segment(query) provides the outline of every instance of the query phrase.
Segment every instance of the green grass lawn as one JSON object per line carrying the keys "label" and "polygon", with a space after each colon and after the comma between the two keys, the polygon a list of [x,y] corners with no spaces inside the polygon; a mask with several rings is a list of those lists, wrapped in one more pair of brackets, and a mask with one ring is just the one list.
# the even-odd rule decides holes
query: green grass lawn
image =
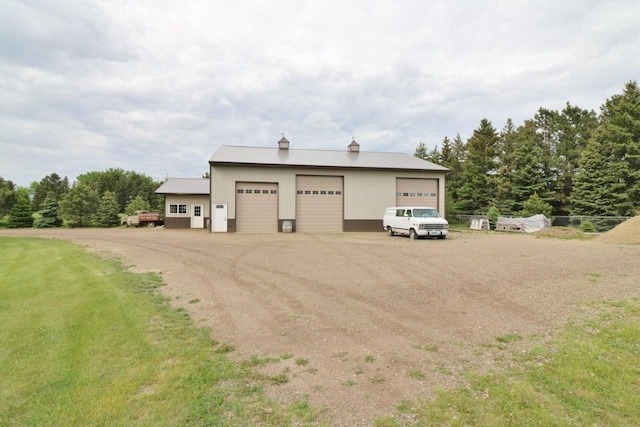
{"label": "green grass lawn", "polygon": [[468,373],[469,387],[443,391],[433,400],[406,401],[398,407],[400,415],[377,420],[376,427],[405,425],[400,419],[413,419],[412,425],[427,426],[438,425],[457,426],[640,426],[640,300],[621,302],[598,302],[587,308],[582,319],[569,324],[549,346],[535,347],[519,357],[518,364],[505,372],[482,375]]}
{"label": "green grass lawn", "polygon": [[78,246],[62,241],[0,237],[0,393],[0,425],[282,425],[314,422],[319,416],[302,398],[284,408],[264,398],[261,385],[270,379],[261,377],[242,364],[234,363],[224,355],[227,346],[215,343],[210,337],[210,331],[195,327],[186,311],[172,309],[156,290],[162,281],[157,275],[129,273],[118,263],[99,259]]}
{"label": "green grass lawn", "polygon": [[[0,426],[27,425],[172,425],[232,426],[237,425],[330,425],[322,411],[312,408],[303,397],[284,407],[265,398],[262,386],[287,381],[286,376],[264,377],[251,370],[258,360],[235,363],[225,355],[234,346],[213,341],[208,330],[196,327],[185,310],[172,309],[156,289],[163,284],[159,275],[128,273],[119,262],[103,260],[66,241],[0,237]],[[519,356],[515,367],[484,375],[468,373],[469,387],[439,392],[437,399],[408,401],[400,404],[397,414],[375,420],[375,426],[431,425],[482,426],[525,426],[640,425],[640,300],[595,303],[559,333],[551,344],[534,348]],[[527,337],[508,335],[496,338],[507,352],[510,344]],[[295,357],[285,353],[280,359]],[[302,359],[296,359],[296,364],[307,363]]]}

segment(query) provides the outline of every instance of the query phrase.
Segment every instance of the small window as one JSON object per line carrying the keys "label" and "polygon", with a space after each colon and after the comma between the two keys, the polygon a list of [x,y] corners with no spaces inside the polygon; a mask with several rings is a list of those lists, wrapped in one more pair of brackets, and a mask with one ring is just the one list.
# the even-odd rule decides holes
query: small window
{"label": "small window", "polygon": [[299,190],[295,192],[298,194],[303,194],[302,190]]}
{"label": "small window", "polygon": [[318,190],[314,190],[313,193],[314,195],[318,195],[319,193],[319,191]]}
{"label": "small window", "polygon": [[169,213],[172,214],[186,214],[187,212],[187,205],[185,204],[170,204],[169,209]]}
{"label": "small window", "polygon": [[260,189],[255,189],[257,190],[254,190],[255,195],[256,194],[260,194],[261,193]]}
{"label": "small window", "polygon": [[431,193],[431,197],[436,197],[436,193]]}
{"label": "small window", "polygon": [[396,193],[396,197],[401,197],[402,193],[398,192]]}
{"label": "small window", "polygon": [[338,190],[337,192],[336,190],[336,195],[341,195],[342,193],[342,192]]}
{"label": "small window", "polygon": [[307,195],[311,194],[311,191],[309,190],[305,190],[304,194]]}
{"label": "small window", "polygon": [[417,197],[422,197],[423,195],[423,193],[417,193]]}
{"label": "small window", "polygon": [[238,188],[237,193],[240,194],[244,193],[244,190],[243,189],[239,189]]}
{"label": "small window", "polygon": [[246,192],[247,194],[251,194],[252,192],[252,190],[251,189],[247,189]]}
{"label": "small window", "polygon": [[403,193],[404,198],[405,197],[408,197],[409,195],[409,193]]}
{"label": "small window", "polygon": [[262,189],[262,194],[269,194],[269,190],[265,190],[267,189],[263,190]]}
{"label": "small window", "polygon": [[399,209],[397,210],[396,211],[396,215],[397,217],[401,217],[405,215],[404,214],[405,210],[403,209]]}
{"label": "small window", "polygon": [[323,190],[321,191],[320,192],[321,195],[326,195],[327,193],[328,192]]}
{"label": "small window", "polygon": [[270,190],[270,194],[277,194],[277,190]]}
{"label": "small window", "polygon": [[328,191],[328,195],[334,195],[334,191]]}
{"label": "small window", "polygon": [[416,193],[410,193],[410,197],[415,197],[416,195]]}

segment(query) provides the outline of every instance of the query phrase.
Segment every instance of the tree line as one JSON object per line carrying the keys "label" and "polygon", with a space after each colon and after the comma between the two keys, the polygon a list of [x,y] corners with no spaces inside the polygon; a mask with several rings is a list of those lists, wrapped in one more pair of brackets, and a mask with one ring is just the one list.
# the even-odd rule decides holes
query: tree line
{"label": "tree line", "polygon": [[446,204],[448,214],[485,214],[497,211],[504,215],[525,216],[541,213],[547,216],[584,215],[593,216],[633,216],[640,211],[640,91],[635,81],[629,81],[621,94],[612,95],[600,108],[600,112],[582,109],[569,103],[560,111],[540,108],[534,116],[517,127],[510,118],[499,132],[488,119],[483,119],[465,143],[458,134],[451,140],[446,136],[440,146],[428,151],[422,142],[415,150],[416,156],[449,168],[446,183]]}
{"label": "tree line", "polygon": [[76,181],[71,186],[67,177],[62,178],[56,173],[49,174],[38,182],[32,182],[29,187],[18,187],[11,181],[0,177],[0,225],[12,228],[37,227],[39,228],[58,227],[64,224],[74,227],[85,227],[90,226],[109,227],[121,225],[121,214],[130,214],[139,209],[156,210],[164,210],[164,198],[154,193],[163,182],[157,182],[147,175],[120,169],[107,169],[109,170],[88,172],[77,177]]}

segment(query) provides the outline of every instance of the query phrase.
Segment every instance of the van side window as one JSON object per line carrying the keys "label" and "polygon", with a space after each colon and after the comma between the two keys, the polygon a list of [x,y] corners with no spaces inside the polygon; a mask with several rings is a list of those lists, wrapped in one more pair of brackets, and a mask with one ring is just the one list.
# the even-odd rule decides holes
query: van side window
{"label": "van side window", "polygon": [[396,215],[397,217],[401,217],[404,216],[404,211],[406,210],[402,209],[398,209],[397,211],[396,209]]}
{"label": "van side window", "polygon": [[406,216],[408,217],[412,217],[412,211],[410,210],[406,210]]}

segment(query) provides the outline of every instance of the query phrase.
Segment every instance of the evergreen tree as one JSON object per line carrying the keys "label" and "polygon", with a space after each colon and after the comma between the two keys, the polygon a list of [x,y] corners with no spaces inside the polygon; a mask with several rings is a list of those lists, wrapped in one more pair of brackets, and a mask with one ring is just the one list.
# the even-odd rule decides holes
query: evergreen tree
{"label": "evergreen tree", "polygon": [[633,205],[626,190],[626,183],[618,177],[620,164],[614,160],[612,146],[602,129],[598,129],[588,143],[581,157],[579,173],[575,177],[571,200],[573,204],[571,215],[614,216],[619,215],[631,215]]}
{"label": "evergreen tree", "polygon": [[451,198],[457,206],[457,202],[459,199],[459,190],[462,186],[462,175],[463,167],[467,154],[467,149],[465,144],[459,134],[456,134],[451,147],[451,156],[447,159],[443,159],[443,165],[449,169],[449,173],[447,174],[446,185],[448,193],[450,193]]}
{"label": "evergreen tree", "polygon": [[33,221],[31,205],[29,200],[26,194],[19,194],[15,203],[10,212],[9,216],[8,227],[11,228],[29,228],[33,226]]}
{"label": "evergreen tree", "polygon": [[427,152],[426,145],[422,142],[420,142],[416,148],[414,155],[414,156],[422,159],[426,159],[427,157]]}
{"label": "evergreen tree", "polygon": [[111,191],[118,202],[120,212],[125,211],[126,206],[137,196],[147,200],[155,210],[162,210],[164,206],[163,196],[155,194],[155,190],[162,184],[160,182],[156,182],[148,176],[131,171],[125,171],[122,169],[107,169],[109,170],[99,172],[95,171],[86,173],[78,176],[78,183],[85,185],[92,189],[101,197],[107,191]]}
{"label": "evergreen tree", "polygon": [[41,215],[34,221],[34,227],[39,228],[47,228],[58,227],[62,225],[62,220],[58,214],[59,207],[57,198],[54,192],[49,192],[41,205],[41,210],[37,212]]}
{"label": "evergreen tree", "polygon": [[100,201],[96,215],[96,225],[103,227],[112,227],[120,225],[119,206],[114,196],[110,191],[106,191]]}
{"label": "evergreen tree", "polygon": [[459,191],[459,205],[462,212],[470,214],[486,211],[496,198],[496,152],[498,139],[497,131],[487,119],[483,119],[480,124],[466,144],[467,154],[463,168],[462,177],[463,184]]}
{"label": "evergreen tree", "polygon": [[9,180],[5,180],[0,176],[0,218],[1,218],[8,214],[12,208],[15,203],[16,199],[16,190],[15,186],[13,182]]}
{"label": "evergreen tree", "polygon": [[57,173],[53,173],[43,178],[39,183],[31,183],[32,195],[32,200],[31,202],[33,211],[37,211],[41,209],[41,205],[49,193],[52,192],[56,200],[61,200],[64,195],[69,191],[69,185],[67,177],[61,178]]}
{"label": "evergreen tree", "polygon": [[534,194],[539,195],[546,193],[546,183],[544,173],[544,167],[542,163],[543,151],[541,144],[541,137],[536,131],[535,123],[529,119],[524,125],[518,128],[517,133],[517,145],[514,152],[513,165],[513,169],[510,180],[510,194],[512,198],[511,212],[515,212],[519,211],[523,208],[523,204]]}
{"label": "evergreen tree", "polygon": [[[611,144],[612,161],[615,165],[616,177],[625,185],[623,190],[628,196],[629,201],[635,209],[640,209],[640,89],[635,81],[631,81],[626,84],[622,95],[616,95],[606,101],[601,110],[601,126],[599,130],[599,137]],[[616,210],[633,213],[625,208],[626,202]]]}
{"label": "evergreen tree", "polygon": [[69,191],[62,199],[59,204],[59,213],[62,219],[68,222],[72,227],[79,226],[89,226],[98,208],[100,197],[92,189],[85,185],[77,184],[69,190]]}
{"label": "evergreen tree", "polygon": [[520,216],[525,217],[529,217],[534,215],[541,214],[549,218],[552,212],[552,206],[544,200],[536,193],[534,193],[523,203],[523,207],[520,212]]}
{"label": "evergreen tree", "polygon": [[127,206],[124,212],[128,215],[132,215],[135,211],[140,210],[150,210],[151,208],[149,202],[145,200],[140,196],[136,196]]}
{"label": "evergreen tree", "polygon": [[516,158],[517,136],[516,128],[510,117],[501,131],[497,149],[498,165],[496,179],[496,206],[501,211],[507,213],[514,213],[516,210],[516,201],[512,192],[512,176],[516,168]]}
{"label": "evergreen tree", "polygon": [[587,142],[598,125],[596,114],[593,110],[585,110],[567,103],[564,109],[560,112],[540,108],[535,117],[538,133],[542,135],[544,151],[546,155],[543,162],[549,195],[549,199],[553,206],[554,213],[560,215],[567,215],[570,209],[570,196],[573,189],[573,183],[576,172],[579,166],[580,157],[586,146]]}

